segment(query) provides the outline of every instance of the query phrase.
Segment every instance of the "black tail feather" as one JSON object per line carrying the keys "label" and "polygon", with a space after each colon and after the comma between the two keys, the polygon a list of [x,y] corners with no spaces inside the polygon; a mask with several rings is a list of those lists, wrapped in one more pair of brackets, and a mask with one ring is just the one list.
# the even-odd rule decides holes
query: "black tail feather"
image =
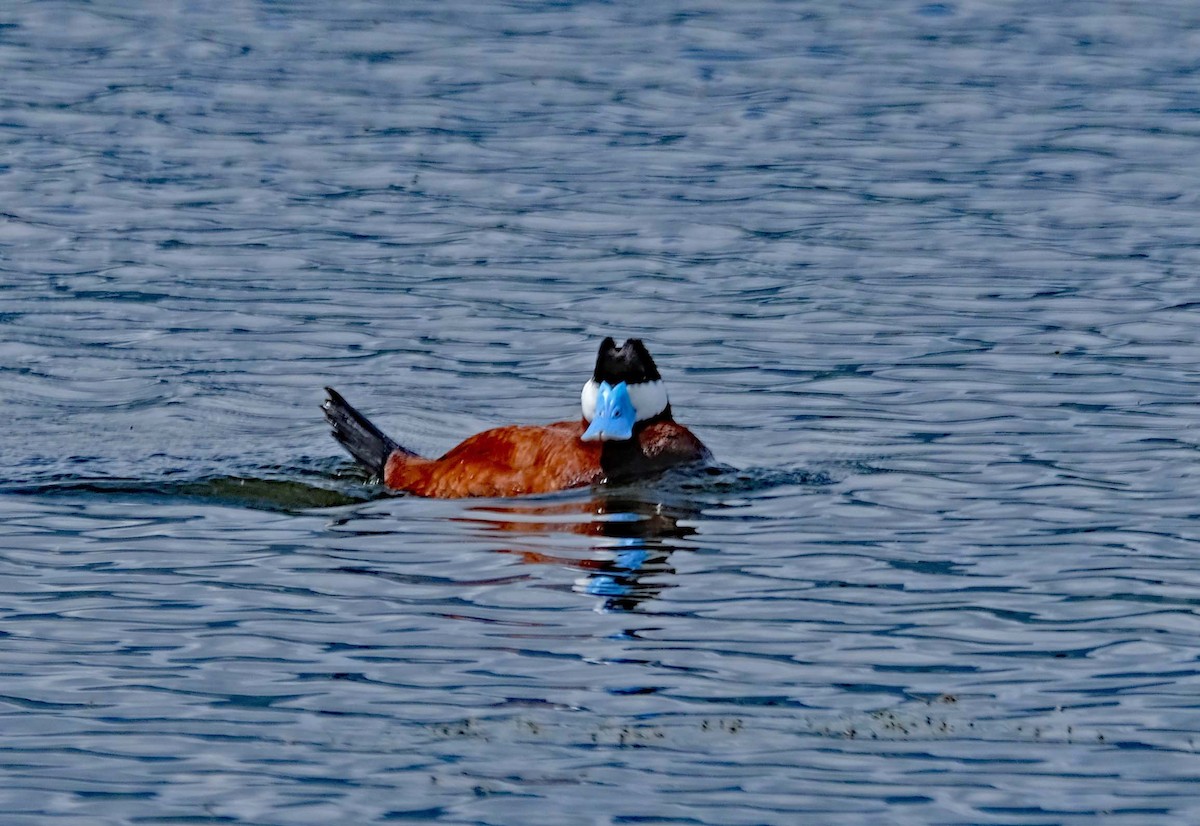
{"label": "black tail feather", "polygon": [[408,455],[414,455],[382,432],[332,388],[326,387],[327,399],[322,406],[326,420],[332,426],[332,435],[358,462],[371,471],[374,476],[382,479],[388,458],[394,452],[399,451]]}

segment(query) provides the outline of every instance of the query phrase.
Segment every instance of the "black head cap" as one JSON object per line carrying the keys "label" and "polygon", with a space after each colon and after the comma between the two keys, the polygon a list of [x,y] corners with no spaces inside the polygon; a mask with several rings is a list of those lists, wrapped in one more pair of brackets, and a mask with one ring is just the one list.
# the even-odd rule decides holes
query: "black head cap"
{"label": "black head cap", "polygon": [[619,349],[612,337],[606,337],[600,346],[593,377],[596,382],[607,382],[613,386],[622,381],[631,386],[642,383],[662,380],[660,374],[650,354],[640,339],[628,339]]}

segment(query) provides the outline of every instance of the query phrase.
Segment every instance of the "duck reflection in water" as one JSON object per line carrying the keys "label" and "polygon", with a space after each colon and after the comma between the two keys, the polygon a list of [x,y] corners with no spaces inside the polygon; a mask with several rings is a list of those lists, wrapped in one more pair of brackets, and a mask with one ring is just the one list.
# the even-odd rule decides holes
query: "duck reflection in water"
{"label": "duck reflection in water", "polygon": [[[697,533],[695,528],[680,522],[699,515],[698,509],[663,503],[613,491],[597,491],[586,499],[567,502],[494,502],[472,508],[473,516],[459,518],[491,531],[523,535],[524,541],[512,541],[497,551],[517,555],[527,564],[559,566],[580,572],[572,590],[598,598],[597,611],[636,611],[643,602],[656,596],[670,586],[675,572],[668,561],[679,540]],[[565,549],[547,552],[541,539],[558,534],[591,538],[582,555],[570,555]],[[560,546],[571,545],[564,536]]]}

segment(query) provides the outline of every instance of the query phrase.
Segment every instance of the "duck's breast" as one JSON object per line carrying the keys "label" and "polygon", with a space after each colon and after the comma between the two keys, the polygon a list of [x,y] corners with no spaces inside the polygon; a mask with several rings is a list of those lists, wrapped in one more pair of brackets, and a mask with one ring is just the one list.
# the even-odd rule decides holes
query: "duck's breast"
{"label": "duck's breast", "polygon": [[657,467],[669,467],[673,465],[712,460],[711,453],[703,443],[686,427],[674,421],[665,421],[652,424],[643,429],[638,436],[642,451]]}

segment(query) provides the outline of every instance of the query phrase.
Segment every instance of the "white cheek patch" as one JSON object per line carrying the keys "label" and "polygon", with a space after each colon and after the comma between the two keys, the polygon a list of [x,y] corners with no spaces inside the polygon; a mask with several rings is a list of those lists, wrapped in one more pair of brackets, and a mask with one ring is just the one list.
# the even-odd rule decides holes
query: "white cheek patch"
{"label": "white cheek patch", "polygon": [[653,417],[661,413],[667,407],[669,400],[664,382],[661,380],[644,382],[628,386],[629,397],[636,411],[638,421],[642,421]]}
{"label": "white cheek patch", "polygon": [[594,418],[599,386],[594,380],[589,380],[584,386],[582,390],[581,397],[582,415],[586,421],[591,422]]}

